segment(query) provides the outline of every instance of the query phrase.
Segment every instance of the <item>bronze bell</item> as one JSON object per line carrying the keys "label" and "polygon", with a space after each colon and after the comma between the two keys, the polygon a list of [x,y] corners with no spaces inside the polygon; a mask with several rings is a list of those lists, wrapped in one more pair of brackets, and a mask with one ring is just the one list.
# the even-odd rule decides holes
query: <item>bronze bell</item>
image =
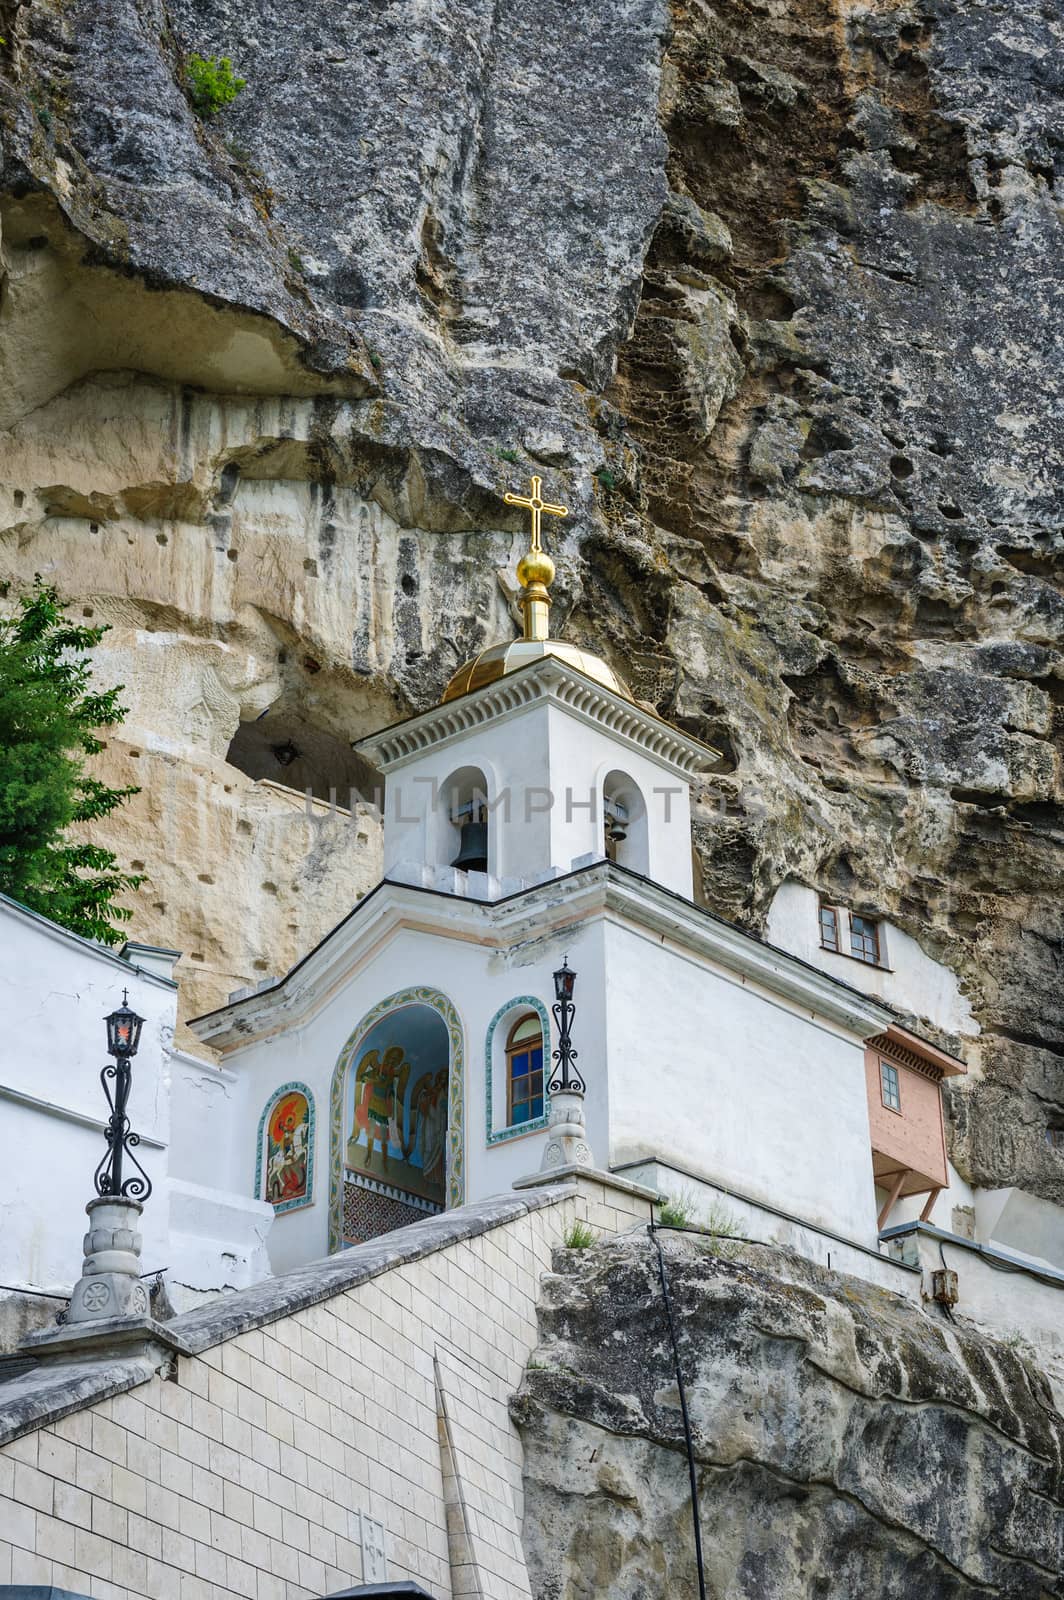
{"label": "bronze bell", "polygon": [[487,825],[485,821],[467,820],[461,824],[461,839],[459,853],[451,863],[453,867],[468,871],[486,872],[488,844],[487,835]]}

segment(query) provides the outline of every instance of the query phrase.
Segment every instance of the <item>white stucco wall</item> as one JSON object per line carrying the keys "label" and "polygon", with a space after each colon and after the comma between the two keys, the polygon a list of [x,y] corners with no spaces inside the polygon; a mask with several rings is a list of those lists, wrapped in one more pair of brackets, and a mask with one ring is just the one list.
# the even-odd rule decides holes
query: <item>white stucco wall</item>
{"label": "white stucco wall", "polygon": [[171,1109],[171,1170],[184,1181],[207,1186],[216,1184],[218,1175],[229,1163],[235,1132],[233,1112],[237,1088],[237,1079],[230,1070],[182,1051],[173,1051],[171,1055],[172,1104]]}
{"label": "white stucco wall", "polygon": [[977,1237],[980,1242],[1023,1256],[1035,1263],[1064,1272],[1064,1207],[1015,1187],[995,1189],[979,1189],[974,1191]]}
{"label": "white stucco wall", "polygon": [[228,1187],[234,1167],[233,1154],[241,1148],[245,1131],[241,1125],[237,1079],[229,1069],[176,1050],[171,1055],[171,1142],[169,1156],[170,1225],[167,1257],[169,1296],[176,1309],[185,1309],[206,1294],[240,1289],[269,1275],[271,1271],[266,1240],[274,1220],[273,1207],[256,1199],[251,1189]]}
{"label": "white stucco wall", "polygon": [[328,1253],[331,1085],[335,1066],[343,1048],[368,1011],[386,997],[416,985],[441,992],[456,1009],[462,1026],[466,1089],[464,1125],[465,1199],[470,1200],[507,1191],[515,1179],[538,1171],[547,1134],[543,1131],[488,1143],[486,1045],[488,1025],[499,1009],[526,995],[538,997],[549,1012],[553,997],[553,971],[566,955],[579,976],[581,1066],[588,1078],[587,1117],[593,1144],[604,1152],[607,1144],[607,1092],[601,1050],[594,1045],[605,1037],[602,926],[582,925],[563,937],[543,939],[489,955],[479,945],[405,928],[374,951],[307,1022],[226,1056],[235,1078],[234,1126],[241,1131],[224,1186],[253,1196],[257,1148],[256,1133],[262,1111],[279,1086],[292,1080],[307,1084],[315,1100],[314,1175],[311,1205],[276,1215],[267,1243],[274,1272]]}
{"label": "white stucco wall", "polygon": [[[630,864],[664,887],[689,898],[692,892],[690,785],[670,769],[641,752],[623,748],[607,731],[586,725],[560,706],[550,707],[550,770],[556,801],[551,814],[554,861],[567,864],[587,853],[603,854],[602,790],[609,773],[621,772],[636,786],[646,807],[648,862]],[[592,795],[595,803],[592,811],[585,804]]]}
{"label": "white stucco wall", "polygon": [[129,1119],[141,1142],[136,1152],[154,1187],[141,1218],[143,1272],[165,1269],[170,1299],[179,1310],[206,1295],[242,1287],[270,1273],[264,1240],[273,1221],[273,1209],[256,1201],[248,1187],[220,1193],[233,1168],[232,1152],[240,1143],[232,1073],[171,1049],[178,987],[149,952],[151,972],[0,897],[0,1089],[0,1113],[8,1159],[0,1212],[0,1284],[67,1295],[81,1272],[86,1202],[94,1195],[93,1176],[105,1149],[103,1126],[109,1110],[98,1073],[107,1062],[104,1017],[122,1002],[123,989],[145,1022],[134,1064]]}
{"label": "white stucco wall", "polygon": [[[276,1032],[229,1051],[226,1059],[237,1081],[234,1121],[242,1136],[226,1183],[241,1193],[254,1194],[256,1131],[263,1109],[283,1083],[304,1082],[314,1096],[316,1116],[313,1200],[309,1206],[277,1214],[268,1243],[275,1272],[328,1250],[331,1083],[336,1061],[368,1011],[389,996],[413,986],[437,990],[455,1007],[462,1029],[466,1085],[464,1127],[465,1199],[505,1192],[514,1180],[539,1170],[546,1131],[495,1141],[488,1138],[486,1034],[495,1013],[533,996],[549,1011],[553,997],[553,972],[566,954],[577,975],[575,1035],[579,1071],[587,1083],[586,1114],[590,1146],[602,1166],[655,1155],[777,1204],[868,1247],[875,1244],[875,1207],[861,1037],[678,949],[600,910],[579,918],[552,934],[531,914],[510,932],[510,944],[487,936],[491,911],[454,902],[404,899],[409,891],[386,888],[380,893],[403,907],[407,923],[458,916],[462,938],[408,925],[377,941],[368,925],[362,955],[357,935],[345,960],[349,970],[304,1022],[291,1019],[291,1007],[277,1006]],[[559,907],[571,901],[572,880],[554,891]]]}
{"label": "white stucco wall", "polygon": [[925,1019],[947,1032],[971,1039],[980,1033],[979,1025],[952,969],[927,955],[913,938],[890,923],[883,923],[886,968],[876,967],[846,955],[821,948],[818,914],[820,900],[815,890],[793,880],[781,885],[770,908],[766,932],[767,941],[868,994]]}
{"label": "white stucco wall", "polygon": [[898,1258],[866,1245],[852,1243],[786,1213],[780,1205],[771,1207],[662,1161],[649,1161],[625,1168],[621,1176],[647,1186],[690,1209],[689,1223],[753,1240],[778,1245],[836,1272],[848,1273],[919,1302],[922,1294],[921,1274]]}
{"label": "white stucco wall", "polygon": [[474,767],[484,774],[489,796],[489,873],[516,884],[531,881],[553,867],[565,872],[580,858],[603,855],[602,785],[610,772],[622,772],[638,788],[647,809],[647,861],[630,865],[673,891],[690,897],[692,885],[689,785],[667,766],[637,750],[629,750],[605,731],[589,725],[561,706],[540,701],[403,764],[387,775],[385,799],[385,874],[402,864],[450,863],[453,845],[444,815],[455,773]]}
{"label": "white stucco wall", "polygon": [[925,1299],[932,1297],[934,1275],[943,1265],[957,1273],[959,1297],[953,1315],[971,1322],[995,1338],[1017,1341],[1033,1358],[1052,1383],[1059,1405],[1064,1403],[1064,1283],[1044,1280],[1034,1274],[1010,1269],[1010,1263],[923,1232],[904,1240],[905,1252],[922,1266]]}
{"label": "white stucco wall", "polygon": [[169,1050],[176,1012],[176,985],[170,980],[140,970],[100,946],[83,940],[5,899],[0,901],[0,1106],[7,1157],[0,1206],[0,1283],[68,1293],[80,1273],[86,1202],[94,1195],[93,1175],[105,1148],[102,1127],[109,1112],[99,1073],[108,1061],[104,1017],[122,1003],[123,989],[128,988],[130,1004],[145,1020],[134,1070],[129,1110],[133,1128],[143,1140],[136,1154],[156,1187],[142,1218],[144,1270],[167,1265],[168,1196],[166,1179],[170,1124]]}
{"label": "white stucco wall", "polygon": [[607,1035],[610,1078],[610,1161],[616,1166],[659,1152],[663,1159],[789,1211],[867,1246],[875,1246],[875,1207],[862,1039],[758,991],[733,974],[707,967],[630,928],[611,923],[607,932]]}

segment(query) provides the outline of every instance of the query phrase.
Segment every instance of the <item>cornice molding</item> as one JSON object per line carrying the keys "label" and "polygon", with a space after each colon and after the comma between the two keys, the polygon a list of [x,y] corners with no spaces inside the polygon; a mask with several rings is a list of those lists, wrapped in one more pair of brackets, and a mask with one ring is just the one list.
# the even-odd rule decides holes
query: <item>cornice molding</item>
{"label": "cornice molding", "polygon": [[714,770],[720,753],[681,732],[657,716],[596,683],[558,658],[547,656],[495,682],[357,741],[354,747],[386,774],[432,749],[441,748],[490,723],[508,719],[536,703],[549,702],[559,706],[582,721],[606,731],[624,745],[641,751],[688,779]]}
{"label": "cornice molding", "polygon": [[885,1007],[781,950],[765,944],[669,891],[603,861],[495,902],[476,901],[387,881],[278,984],[189,1022],[197,1037],[223,1051],[307,1022],[371,952],[403,928],[477,944],[487,952],[554,936],[561,928],[600,915],[612,916],[737,978],[864,1039],[885,1031],[894,1017]]}
{"label": "cornice molding", "polygon": [[606,890],[607,908],[708,960],[749,981],[864,1038],[889,1026],[893,1015],[885,1007],[777,947],[769,945],[654,884],[613,870],[609,872]]}
{"label": "cornice molding", "polygon": [[895,1025],[867,1040],[868,1046],[895,1063],[902,1065],[938,1083],[948,1076],[961,1075],[967,1073],[967,1066],[962,1062]]}

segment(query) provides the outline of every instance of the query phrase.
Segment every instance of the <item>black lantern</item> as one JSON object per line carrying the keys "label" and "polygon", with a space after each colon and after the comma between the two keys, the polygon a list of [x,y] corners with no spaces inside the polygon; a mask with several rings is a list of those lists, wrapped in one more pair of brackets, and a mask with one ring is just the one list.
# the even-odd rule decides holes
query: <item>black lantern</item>
{"label": "black lantern", "polygon": [[570,1033],[575,1010],[572,1000],[575,984],[576,973],[569,968],[566,956],[562,967],[553,973],[557,1003],[551,1008],[558,1028],[559,1044],[552,1054],[552,1059],[558,1063],[558,1068],[547,1087],[550,1093],[568,1092],[583,1095],[586,1085],[572,1067],[578,1053],[571,1043]]}
{"label": "black lantern", "polygon": [[[108,1052],[116,1060],[102,1069],[100,1076],[111,1110],[105,1133],[107,1149],[95,1173],[95,1189],[101,1197],[146,1200],[152,1192],[151,1182],[133,1152],[140,1142],[139,1135],[131,1131],[126,1109],[131,1086],[131,1060],[137,1051],[144,1020],[128,1006],[128,991],[124,991],[122,1006],[106,1017]],[[123,1180],[123,1159],[127,1156],[138,1171]]]}
{"label": "black lantern", "polygon": [[574,990],[576,973],[569,968],[567,958],[565,956],[562,968],[555,971],[553,975],[556,997],[559,1002],[571,1002]]}
{"label": "black lantern", "polygon": [[136,1054],[144,1019],[138,1016],[128,1005],[128,990],[123,991],[123,1005],[105,1018],[108,1040],[108,1053],[118,1059],[131,1058]]}

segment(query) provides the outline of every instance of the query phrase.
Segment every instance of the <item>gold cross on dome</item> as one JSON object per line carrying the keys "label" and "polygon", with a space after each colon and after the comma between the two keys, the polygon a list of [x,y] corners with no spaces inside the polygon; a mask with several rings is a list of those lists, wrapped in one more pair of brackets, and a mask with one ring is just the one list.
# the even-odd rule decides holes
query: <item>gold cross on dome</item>
{"label": "gold cross on dome", "polygon": [[530,511],[532,520],[531,533],[531,549],[538,552],[541,548],[541,514],[545,513],[559,517],[568,516],[568,508],[544,501],[541,495],[542,479],[538,476],[532,476],[530,481],[531,487],[531,495],[526,497],[507,492],[504,496],[505,503],[522,507]]}

